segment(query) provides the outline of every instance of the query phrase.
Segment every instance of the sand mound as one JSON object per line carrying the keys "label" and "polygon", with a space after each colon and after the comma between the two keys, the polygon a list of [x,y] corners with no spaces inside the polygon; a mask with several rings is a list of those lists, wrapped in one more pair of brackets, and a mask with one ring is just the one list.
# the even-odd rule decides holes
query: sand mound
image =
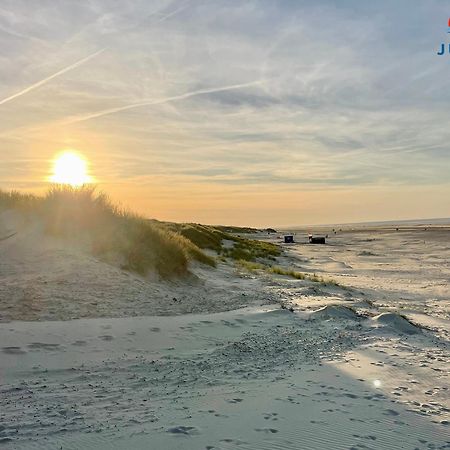
{"label": "sand mound", "polygon": [[13,211],[0,212],[0,322],[14,320],[65,320],[84,317],[121,317],[128,316],[180,314],[198,312],[213,312],[236,309],[257,303],[271,303],[272,294],[261,287],[259,280],[235,278],[233,265],[220,264],[214,269],[199,263],[191,263],[189,276],[165,281],[152,272],[146,278],[98,259],[85,250],[83,242],[70,241],[45,234],[42,223],[37,220],[25,220]]}
{"label": "sand mound", "polygon": [[310,316],[313,318],[322,319],[337,319],[356,320],[361,317],[352,309],[342,305],[327,305],[317,310],[312,312]]}
{"label": "sand mound", "polygon": [[419,328],[413,324],[408,320],[397,313],[383,313],[374,317],[373,320],[377,322],[390,327],[394,329],[399,332],[407,334],[416,334],[421,332],[420,328]]}

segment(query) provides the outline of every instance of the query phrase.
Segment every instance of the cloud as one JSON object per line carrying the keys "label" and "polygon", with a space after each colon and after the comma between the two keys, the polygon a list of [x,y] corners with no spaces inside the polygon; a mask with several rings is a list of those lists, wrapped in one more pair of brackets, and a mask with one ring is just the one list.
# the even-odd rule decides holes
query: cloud
{"label": "cloud", "polygon": [[62,75],[78,67],[99,55],[105,51],[105,48],[95,52],[56,72],[33,84],[23,89],[18,92],[0,100],[0,105],[7,103],[41,86]]}
{"label": "cloud", "polygon": [[69,119],[63,123],[68,124],[81,122],[108,115],[141,107],[148,106],[160,105],[168,103],[187,99],[191,97],[214,93],[218,93],[226,91],[241,89],[262,83],[262,80],[255,80],[255,81],[226,86],[215,87],[211,88],[201,89],[163,98],[146,100],[126,105],[94,112],[86,115]]}
{"label": "cloud", "polygon": [[[435,56],[436,47],[446,36],[446,2],[416,1],[413,8],[407,0],[371,2],[321,0],[310,2],[264,0],[232,3],[221,0],[206,2],[193,0],[181,4],[170,0],[121,2],[114,7],[100,0],[76,3],[63,0],[56,5],[44,2],[36,17],[19,1],[0,8],[0,30],[15,30],[1,34],[4,44],[0,49],[0,94],[3,117],[0,147],[12,172],[0,175],[0,181],[14,179],[14,152],[45,155],[71,145],[98,161],[97,169],[111,182],[130,182],[136,177],[170,177],[172,183],[196,183],[241,191],[284,189],[293,192],[315,189],[380,189],[385,186],[443,185],[448,182],[450,129],[450,92],[446,87],[448,61]],[[79,60],[78,56],[94,48],[109,48],[98,57],[99,51]],[[75,63],[53,73],[59,61],[75,61]],[[72,70],[84,63],[83,70]],[[21,102],[11,101],[22,95]]]}

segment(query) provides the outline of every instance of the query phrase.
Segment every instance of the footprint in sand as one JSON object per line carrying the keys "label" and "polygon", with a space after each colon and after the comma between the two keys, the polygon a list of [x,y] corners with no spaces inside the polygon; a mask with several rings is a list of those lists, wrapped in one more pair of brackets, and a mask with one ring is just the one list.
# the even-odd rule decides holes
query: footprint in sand
{"label": "footprint in sand", "polygon": [[41,350],[59,350],[60,348],[60,344],[48,343],[34,342],[30,344],[28,344],[28,346],[30,349]]}
{"label": "footprint in sand", "polygon": [[228,327],[234,328],[238,327],[238,325],[232,322],[225,320],[221,320],[220,323]]}
{"label": "footprint in sand", "polygon": [[239,403],[243,401],[243,399],[239,398],[234,398],[226,401],[229,403]]}
{"label": "footprint in sand", "polygon": [[387,415],[393,416],[397,416],[400,414],[396,411],[391,409],[386,409],[384,413],[382,414]]}
{"label": "footprint in sand", "polygon": [[362,436],[363,435],[353,434],[353,438],[354,437],[362,439],[370,440],[375,441],[377,439],[376,436],[372,435]]}
{"label": "footprint in sand", "polygon": [[189,426],[176,426],[168,429],[167,432],[174,434],[183,435],[190,435],[199,434],[199,430],[195,427]]}
{"label": "footprint in sand", "polygon": [[343,396],[353,399],[355,399],[359,398],[359,396],[351,393],[347,393],[343,394]]}
{"label": "footprint in sand", "polygon": [[101,339],[105,341],[111,341],[115,338],[111,335],[100,335],[102,336],[97,336]]}
{"label": "footprint in sand", "polygon": [[311,425],[312,424],[325,425],[329,425],[329,423],[325,421],[317,420],[319,421],[315,420],[310,420]]}
{"label": "footprint in sand", "polygon": [[238,318],[236,318],[235,321],[241,324],[244,324],[248,323],[247,320]]}
{"label": "footprint in sand", "polygon": [[263,432],[267,434],[273,434],[278,433],[278,430],[274,428],[256,428],[255,431],[259,432]]}
{"label": "footprint in sand", "polygon": [[153,327],[149,329],[151,330],[149,331],[155,332],[159,332],[162,330],[158,327]]}
{"label": "footprint in sand", "polygon": [[228,416],[221,414],[212,409],[205,411],[198,411],[201,412],[206,412],[210,414],[212,414],[216,417],[228,417]]}
{"label": "footprint in sand", "polygon": [[2,350],[4,353],[9,354],[16,354],[14,355],[24,354],[27,352],[20,347],[16,346],[10,346],[8,347],[3,347]]}
{"label": "footprint in sand", "polygon": [[277,421],[278,419],[278,413],[264,413],[263,416],[264,419],[267,420]]}
{"label": "footprint in sand", "polygon": [[246,444],[246,442],[240,440],[228,438],[224,438],[226,439],[222,439],[219,441],[228,444],[234,444],[236,446],[243,445],[241,444]]}
{"label": "footprint in sand", "polygon": [[71,344],[74,346],[84,346],[88,343],[86,341],[82,340],[77,340]]}

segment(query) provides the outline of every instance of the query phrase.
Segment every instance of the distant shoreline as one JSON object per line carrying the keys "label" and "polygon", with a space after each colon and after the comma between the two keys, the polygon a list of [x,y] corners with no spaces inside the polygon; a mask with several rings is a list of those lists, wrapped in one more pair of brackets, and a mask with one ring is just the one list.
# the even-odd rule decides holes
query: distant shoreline
{"label": "distant shoreline", "polygon": [[414,219],[392,220],[380,221],[358,222],[341,223],[319,224],[315,224],[297,225],[285,227],[279,227],[280,230],[287,230],[304,229],[310,227],[324,228],[325,227],[331,227],[335,228],[340,227],[357,227],[390,226],[426,226],[446,225],[450,226],[450,218],[431,218],[427,219]]}

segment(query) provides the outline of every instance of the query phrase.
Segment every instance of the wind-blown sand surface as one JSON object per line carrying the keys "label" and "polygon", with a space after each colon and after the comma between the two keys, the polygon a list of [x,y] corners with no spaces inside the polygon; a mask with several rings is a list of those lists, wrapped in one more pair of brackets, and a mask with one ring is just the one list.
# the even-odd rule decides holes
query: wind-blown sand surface
{"label": "wind-blown sand surface", "polygon": [[[239,272],[224,263],[217,270],[194,267],[190,279],[168,283],[143,279],[103,264],[55,241],[43,240],[36,246],[25,240],[38,231],[28,230],[0,241],[0,313],[3,321],[0,325],[0,448],[27,449],[248,449],[450,449],[449,321],[450,231],[425,230],[393,231],[375,230],[338,234],[326,246],[286,245],[278,264],[331,277],[344,286],[327,285],[271,274]],[[23,313],[26,318],[35,322],[17,321]]]}

